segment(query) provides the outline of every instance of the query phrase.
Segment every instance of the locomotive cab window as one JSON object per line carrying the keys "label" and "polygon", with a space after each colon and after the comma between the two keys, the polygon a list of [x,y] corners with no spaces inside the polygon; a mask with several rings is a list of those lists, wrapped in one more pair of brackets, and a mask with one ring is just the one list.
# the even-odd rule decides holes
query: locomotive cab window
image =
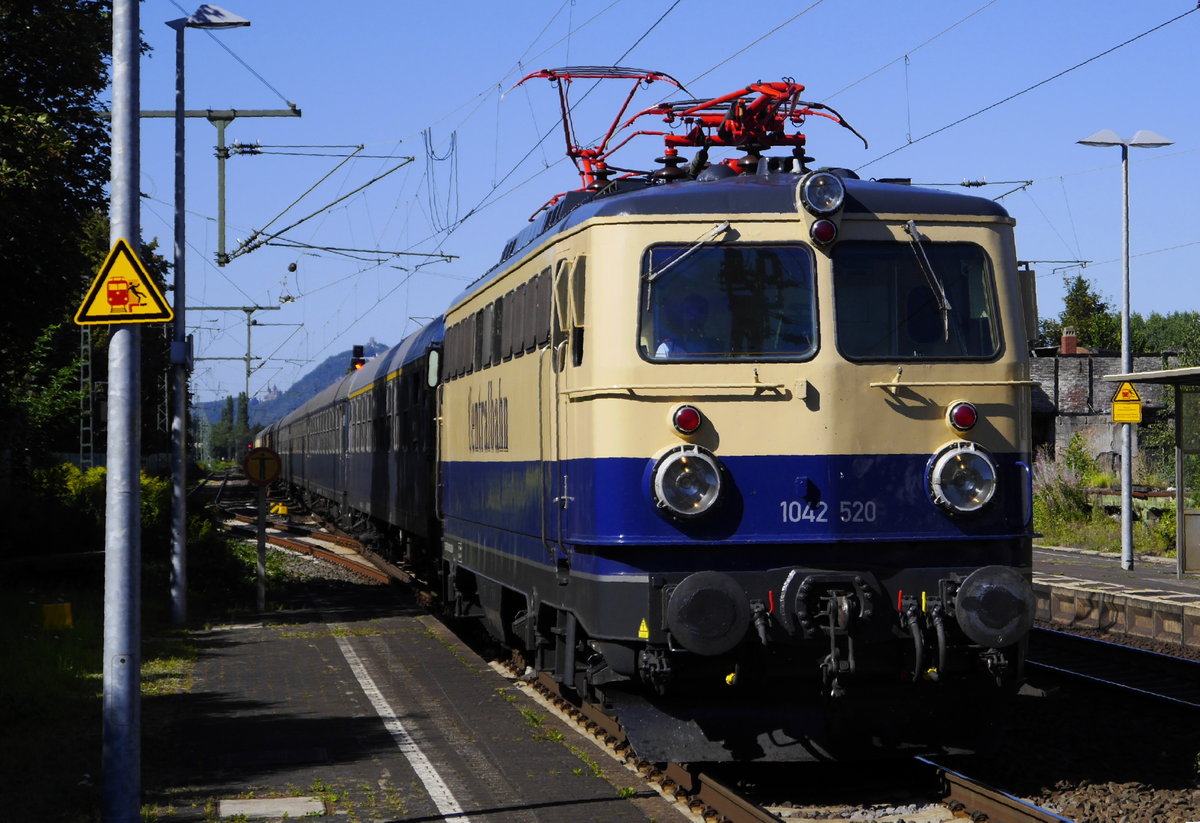
{"label": "locomotive cab window", "polygon": [[795,360],[811,358],[815,349],[816,307],[811,253],[803,246],[734,245],[695,247],[674,245],[649,248],[643,262],[639,338],[641,356],[653,361],[696,360]]}
{"label": "locomotive cab window", "polygon": [[843,355],[850,360],[917,360],[992,359],[1000,352],[1000,340],[990,265],[982,249],[972,243],[922,243],[923,259],[910,244],[842,243],[832,253],[837,346]]}

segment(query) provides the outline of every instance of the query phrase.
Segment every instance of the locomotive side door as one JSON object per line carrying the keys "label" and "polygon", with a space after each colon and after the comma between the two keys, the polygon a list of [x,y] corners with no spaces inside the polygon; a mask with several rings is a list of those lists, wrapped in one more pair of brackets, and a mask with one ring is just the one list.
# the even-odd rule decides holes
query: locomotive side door
{"label": "locomotive side door", "polygon": [[547,298],[545,306],[549,314],[549,346],[542,351],[542,359],[539,365],[541,388],[540,394],[542,429],[543,541],[548,553],[548,559],[562,571],[566,566],[566,557],[562,542],[562,511],[568,482],[563,473],[563,417],[561,394],[563,389],[562,356],[565,303],[562,299],[569,268],[569,260],[558,259],[554,268],[543,273],[548,287],[544,293]]}
{"label": "locomotive side door", "polygon": [[547,387],[543,410],[549,429],[544,436],[546,445],[544,483],[546,505],[544,523],[547,549],[552,550],[561,583],[565,583],[569,572],[570,554],[564,538],[570,531],[566,525],[573,500],[569,468],[570,392],[576,381],[575,373],[582,351],[582,314],[585,256],[557,260],[554,270],[551,294],[551,320],[550,348],[542,371]]}

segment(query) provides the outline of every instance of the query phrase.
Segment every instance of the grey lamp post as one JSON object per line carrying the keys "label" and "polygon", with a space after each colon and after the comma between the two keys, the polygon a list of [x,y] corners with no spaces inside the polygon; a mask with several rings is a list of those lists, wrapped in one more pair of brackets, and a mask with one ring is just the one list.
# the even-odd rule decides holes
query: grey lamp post
{"label": "grey lamp post", "polygon": [[190,16],[166,22],[176,33],[175,144],[174,285],[174,321],[171,348],[172,379],[171,424],[172,501],[171,614],[173,623],[180,624],[186,621],[186,547],[187,525],[186,492],[187,414],[187,381],[192,359],[186,331],[185,214],[185,68],[184,33],[187,28],[219,29],[249,26],[251,22],[217,6],[205,4]]}
{"label": "grey lamp post", "polygon": [[[1129,140],[1119,138],[1112,130],[1104,129],[1078,142],[1083,145],[1101,147],[1119,146],[1121,150],[1123,185],[1122,216],[1123,269],[1122,286],[1121,343],[1122,373],[1127,374],[1133,372],[1130,333],[1130,262],[1129,223],[1129,147],[1153,148],[1169,146],[1172,142],[1150,131],[1140,130]],[[1122,423],[1121,501],[1122,568],[1129,571],[1133,568],[1132,485],[1132,423]]]}

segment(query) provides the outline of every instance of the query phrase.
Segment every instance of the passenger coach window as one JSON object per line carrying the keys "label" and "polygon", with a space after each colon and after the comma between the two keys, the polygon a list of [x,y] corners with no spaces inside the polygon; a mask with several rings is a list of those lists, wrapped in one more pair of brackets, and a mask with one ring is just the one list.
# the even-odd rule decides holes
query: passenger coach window
{"label": "passenger coach window", "polygon": [[811,357],[815,349],[816,311],[811,253],[806,247],[750,245],[700,247],[681,245],[652,247],[644,257],[642,276],[642,299],[639,341],[641,355],[651,360],[793,360]]}
{"label": "passenger coach window", "polygon": [[858,360],[969,359],[993,359],[1000,346],[990,267],[982,248],[969,243],[923,243],[923,249],[932,269],[926,272],[910,244],[839,244],[833,251],[834,298],[837,324],[836,337],[838,348],[845,357]]}

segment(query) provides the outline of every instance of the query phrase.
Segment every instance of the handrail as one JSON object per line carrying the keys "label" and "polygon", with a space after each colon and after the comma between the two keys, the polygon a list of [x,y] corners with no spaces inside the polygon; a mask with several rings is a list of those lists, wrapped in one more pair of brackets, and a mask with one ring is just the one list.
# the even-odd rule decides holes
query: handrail
{"label": "handrail", "polygon": [[1040,381],[1028,380],[962,380],[958,381],[904,381],[871,382],[867,385],[872,387],[892,389],[907,387],[965,386],[1038,386],[1042,385]]}
{"label": "handrail", "polygon": [[615,394],[627,393],[632,396],[645,391],[698,393],[737,390],[747,390],[781,392],[786,388],[786,383],[768,383],[754,382],[748,383],[709,384],[702,385],[688,384],[626,384],[582,387],[561,392],[563,396],[571,397],[584,395]]}

